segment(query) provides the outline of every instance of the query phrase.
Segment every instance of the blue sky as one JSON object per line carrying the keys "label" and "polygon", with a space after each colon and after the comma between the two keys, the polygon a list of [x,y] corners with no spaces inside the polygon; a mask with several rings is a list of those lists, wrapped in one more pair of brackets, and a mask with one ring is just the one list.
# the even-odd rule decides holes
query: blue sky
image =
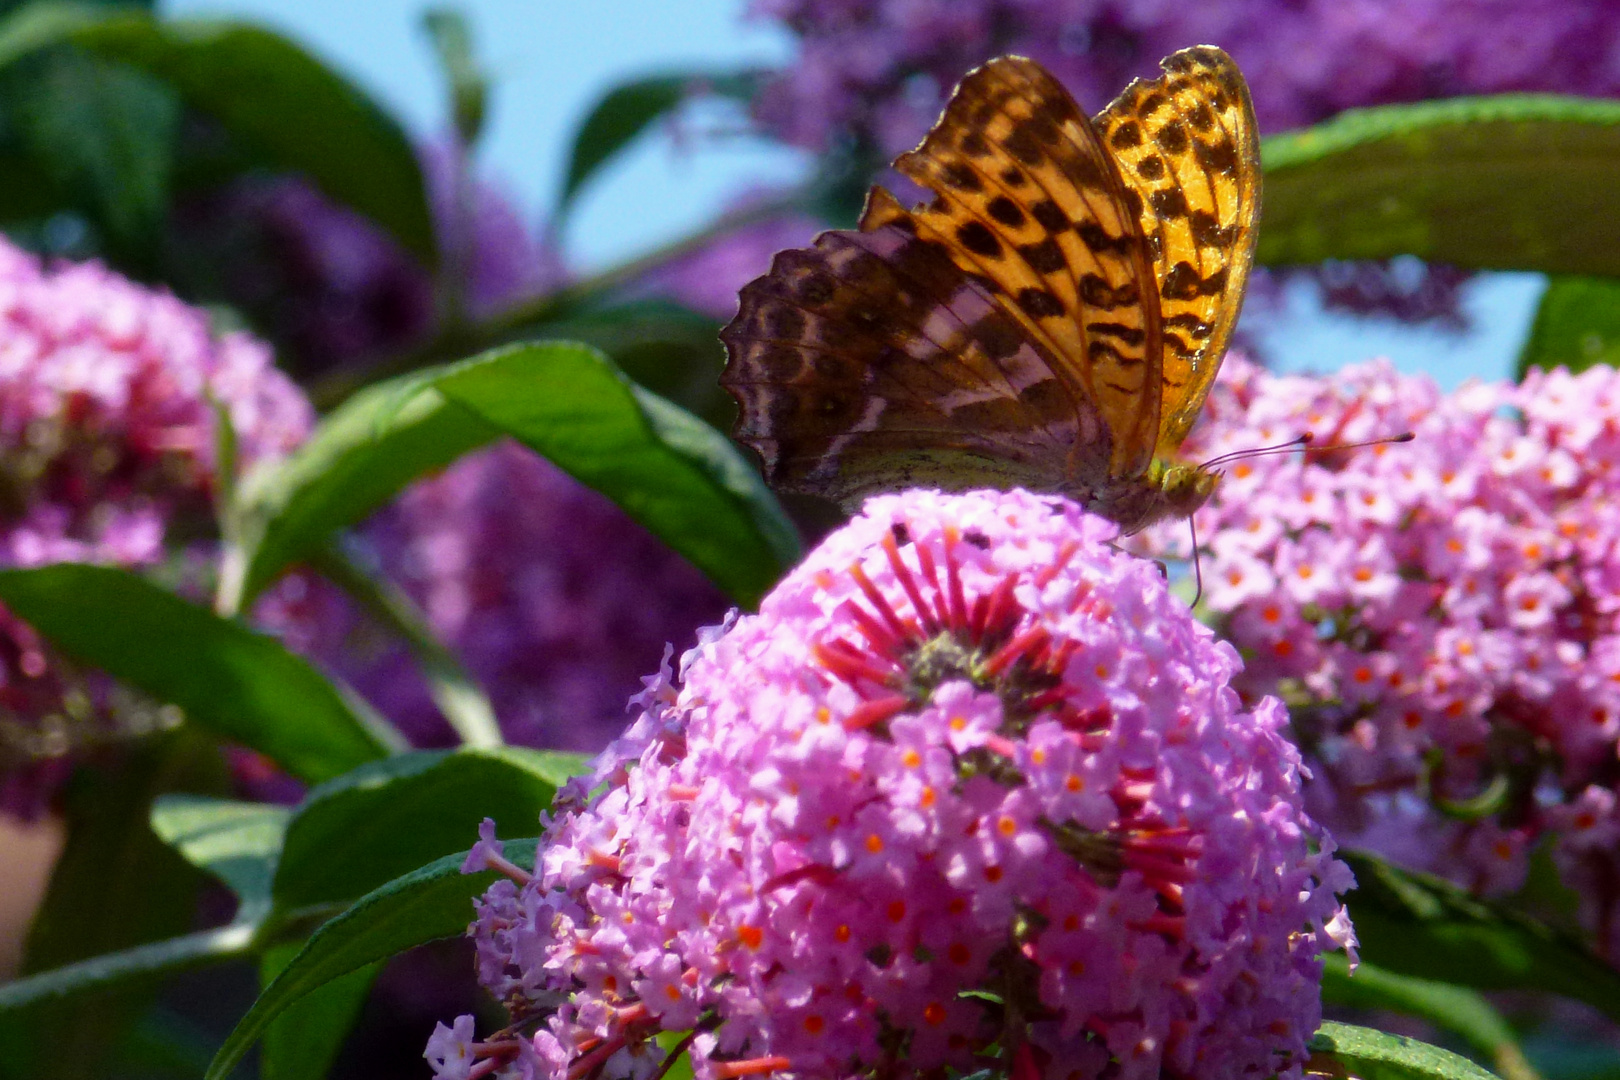
{"label": "blue sky", "polygon": [[[481,161],[538,227],[555,202],[573,130],[600,94],[624,79],[661,70],[718,70],[779,62],[792,55],[789,36],[769,24],[743,21],[744,0],[466,0],[458,5],[472,23],[480,55],[497,81]],[[742,190],[802,176],[804,162],[796,153],[750,140],[705,141],[683,148],[661,132],[645,140],[591,185],[570,217],[563,239],[570,263],[579,270],[611,265],[704,224]],[[1542,286],[1536,274],[1487,275],[1470,286],[1465,305],[1474,329],[1462,336],[1323,314],[1303,291],[1290,294],[1285,318],[1266,337],[1267,352],[1278,366],[1329,370],[1368,356],[1388,355],[1404,370],[1429,372],[1447,387],[1470,375],[1499,378],[1509,373]],[[422,0],[160,0],[168,15],[223,15],[262,21],[291,35],[349,74],[422,137],[444,130],[447,104],[421,25]]]}

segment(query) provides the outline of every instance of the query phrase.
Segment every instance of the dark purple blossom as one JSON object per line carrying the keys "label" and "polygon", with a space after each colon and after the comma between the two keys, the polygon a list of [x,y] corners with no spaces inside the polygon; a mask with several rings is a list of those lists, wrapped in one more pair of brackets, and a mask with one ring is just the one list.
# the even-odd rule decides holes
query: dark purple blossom
{"label": "dark purple blossom", "polygon": [[1600,96],[1620,96],[1620,9],[1605,0],[1228,0],[1186,4],[1161,0],[753,0],[751,14],[780,21],[800,39],[800,56],[769,88],[759,104],[760,119],[791,143],[824,150],[839,133],[853,134],[887,157],[914,146],[939,112],[950,89],[972,67],[1002,52],[1024,54],[1045,63],[1090,111],[1101,109],[1131,78],[1155,76],[1159,58],[1195,43],[1217,44],[1233,56],[1249,81],[1262,130],[1271,132],[1313,123],[1348,108],[1466,94],[1543,91]]}
{"label": "dark purple blossom", "polygon": [[[223,299],[243,309],[283,346],[283,363],[302,373],[323,371],[337,364],[387,355],[419,341],[439,322],[439,301],[433,276],[373,222],[331,200],[298,176],[248,177],[182,209],[183,236]],[[468,179],[464,198],[458,197],[458,150],[433,143],[422,151],[424,175],[442,246],[461,273],[466,315],[479,318],[557,287],[566,278],[558,254],[526,225],[500,189],[475,175]]]}

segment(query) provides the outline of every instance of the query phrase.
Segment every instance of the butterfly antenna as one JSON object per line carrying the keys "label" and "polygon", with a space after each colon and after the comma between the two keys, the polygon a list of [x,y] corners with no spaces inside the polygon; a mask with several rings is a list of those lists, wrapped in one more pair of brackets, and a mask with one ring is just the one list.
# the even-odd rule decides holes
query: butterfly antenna
{"label": "butterfly antenna", "polygon": [[1349,443],[1336,443],[1313,446],[1314,434],[1307,432],[1285,443],[1265,447],[1235,451],[1210,459],[1199,466],[1203,471],[1235,460],[1297,452],[1323,454],[1367,447],[1412,442],[1415,438],[1415,432],[1408,431],[1397,435]]}
{"label": "butterfly antenna", "polygon": [[1192,545],[1191,550],[1195,576],[1195,594],[1191,604],[1195,610],[1202,596],[1203,584],[1201,570],[1201,560],[1197,536],[1195,514],[1188,514],[1188,520]]}
{"label": "butterfly antenna", "polygon": [[1297,451],[1307,449],[1314,437],[1313,433],[1307,432],[1284,443],[1265,447],[1233,451],[1205,461],[1197,467],[1201,470],[1207,470],[1237,459],[1272,455]]}
{"label": "butterfly antenna", "polygon": [[1338,443],[1322,445],[1313,445],[1305,447],[1305,452],[1321,454],[1375,446],[1399,444],[1413,441],[1416,437],[1415,432],[1407,431],[1397,435],[1349,443]]}

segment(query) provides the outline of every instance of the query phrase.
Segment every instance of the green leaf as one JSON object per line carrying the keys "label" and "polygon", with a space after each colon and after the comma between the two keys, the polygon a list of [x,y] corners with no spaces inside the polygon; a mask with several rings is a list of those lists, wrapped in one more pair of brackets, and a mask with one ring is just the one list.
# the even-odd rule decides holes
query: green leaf
{"label": "green leaf", "polygon": [[[465,853],[447,856],[378,888],[317,930],[303,949],[262,994],[224,1042],[204,1080],[224,1080],[276,1016],[309,993],[349,973],[417,945],[461,934],[473,917],[472,903],[496,878],[495,872],[461,875]],[[537,840],[507,842],[506,856],[519,865],[532,865]]]}
{"label": "green leaf", "polygon": [[80,766],[64,795],[69,837],[28,937],[23,979],[0,988],[5,1061],[24,1075],[94,1075],[135,1018],[147,1007],[156,989],[156,974],[192,959],[195,949],[213,946],[190,941],[177,946],[162,939],[191,930],[202,875],[154,835],[148,825],[149,807],[161,791],[215,791],[226,782],[216,745],[185,728],[160,734],[128,748],[112,763]]}
{"label": "green leaf", "polygon": [[[1493,1074],[1461,1056],[1417,1040],[1341,1023],[1325,1022],[1310,1042],[1313,1073],[1325,1071],[1330,1075],[1350,1075],[1362,1080],[1496,1080]],[[1342,1068],[1335,1070],[1322,1060],[1331,1059]]]}
{"label": "green leaf", "polygon": [[366,765],[312,791],[290,824],[273,891],[278,911],[285,912],[309,905],[351,901],[387,881],[442,856],[469,848],[482,818],[493,817],[502,835],[530,835],[538,829],[540,813],[550,806],[557,787],[586,768],[580,756],[506,747],[501,749],[415,752]]}
{"label": "green leaf", "polygon": [[402,127],[354,85],[296,43],[267,29],[242,22],[200,19],[160,20],[141,12],[72,4],[33,4],[0,21],[0,67],[45,47],[68,44],[143,71],[170,86],[187,105],[212,116],[269,166],[304,173],[328,195],[375,221],[418,257],[431,263],[435,257],[435,232],[416,155]]}
{"label": "green leaf", "polygon": [[545,325],[546,335],[557,339],[579,341],[600,348],[637,384],[693,413],[720,430],[729,430],[738,415],[735,401],[718,383],[727,358],[718,337],[721,321],[664,299],[639,299],[577,312]]}
{"label": "green leaf", "polygon": [[1392,1011],[1421,1019],[1462,1037],[1480,1054],[1491,1060],[1506,1080],[1533,1080],[1535,1075],[1526,1062],[1515,1033],[1504,1017],[1481,994],[1452,984],[1399,975],[1363,961],[1352,974],[1348,969],[1348,961],[1341,953],[1324,956],[1323,1000],[1327,1003],[1356,1009]]}
{"label": "green leaf", "polygon": [[[272,1022],[264,1034],[259,1073],[261,1080],[324,1080],[365,1002],[381,965],[378,961],[330,981],[292,1004]],[[260,987],[268,987],[303,948],[303,941],[270,947],[263,955],[260,966]]]}
{"label": "green leaf", "polygon": [[291,813],[287,807],[178,794],[159,796],[151,812],[152,831],[196,867],[215,876],[235,893],[244,906],[268,903],[276,862]]}
{"label": "green leaf", "polygon": [[642,77],[610,89],[593,107],[575,132],[569,165],[559,203],[559,215],[565,212],[586,181],[658,119],[671,112],[696,91],[747,101],[752,98],[761,77],[757,70],[727,73],[676,72]]}
{"label": "green leaf", "polygon": [[1561,366],[1579,372],[1596,365],[1620,366],[1620,279],[1578,276],[1555,276],[1549,282],[1540,302],[1530,334],[1519,360],[1520,378],[1531,368],[1552,369]]}
{"label": "green leaf", "polygon": [[[255,947],[257,924],[235,922],[226,926],[98,955],[88,959],[48,970],[0,985],[0,1012],[12,1012],[58,999],[81,998],[92,992],[112,991],[152,983],[190,969],[250,955]],[[98,1001],[87,1011],[102,1012],[106,1006]]]}
{"label": "green leaf", "polygon": [[467,20],[459,11],[449,8],[431,8],[423,14],[423,26],[433,46],[450,92],[451,114],[462,147],[470,147],[476,144],[484,126],[488,93],[488,79],[477,61]]}
{"label": "green leaf", "polygon": [[18,223],[46,217],[72,206],[69,195],[32,155],[14,146],[7,145],[0,149],[0,223]]}
{"label": "green leaf", "polygon": [[225,610],[239,610],[291,563],[311,558],[337,530],[358,522],[419,476],[504,433],[519,439],[585,484],[607,495],[742,603],[753,603],[799,555],[797,533],[757,473],[723,435],[667,401],[631,383],[598,351],[573,342],[533,342],[496,348],[466,362],[391,380],[351,397],[291,458],[252,472],[243,483],[236,534],[242,546],[230,557],[221,599]]}
{"label": "green leaf", "polygon": [[419,476],[449,464],[465,452],[490,441],[499,434],[495,428],[445,399],[431,387],[432,374],[409,374],[371,387],[357,394],[324,419],[308,441],[284,461],[268,461],[249,473],[240,487],[237,534],[241,546],[230,554],[222,592],[225,610],[241,610],[291,564],[309,559],[325,548],[336,531],[363,520]]}
{"label": "green leaf", "polygon": [[1275,136],[1263,141],[1264,197],[1257,257],[1267,264],[1314,263],[1328,258],[1369,259],[1404,254],[1475,269],[1531,269],[1553,273],[1620,276],[1620,186],[1612,182],[1620,167],[1620,102],[1544,95],[1505,95],[1353,110],[1314,128]]}
{"label": "green leaf", "polygon": [[752,606],[800,554],[795,530],[754,469],[722,434],[673,404],[630,382],[605,356],[587,346],[565,343],[537,343],[498,348],[451,368],[434,380],[438,391],[535,450],[580,481],[610,497],[633,518],[683,556],[741,604]]}
{"label": "green leaf", "polygon": [[[180,104],[170,88],[137,69],[93,57],[73,49],[54,49],[5,72],[5,87],[17,128],[18,141],[55,188],[86,208],[108,245],[126,265],[147,271],[167,221],[174,145],[180,117]],[[4,207],[4,216],[16,216],[16,208]]]}
{"label": "green leaf", "polygon": [[492,704],[472,675],[465,669],[452,651],[436,637],[422,612],[404,591],[381,575],[362,568],[335,544],[320,552],[313,561],[321,573],[352,596],[385,625],[403,638],[413,655],[435,704],[465,745],[476,747],[498,747],[504,742]]}
{"label": "green leaf", "polygon": [[63,563],[33,569],[0,571],[0,600],[68,655],[94,665],[159,700],[179,706],[193,723],[265,753],[294,776],[316,783],[400,748],[356,695],[344,693],[274,639],[206,611],[129,572],[109,567]]}
{"label": "green leaf", "polygon": [[1500,904],[1478,899],[1456,885],[1433,876],[1399,869],[1366,853],[1341,850],[1338,854],[1355,872],[1358,887],[1347,898],[1365,961],[1394,973],[1454,984],[1479,990],[1541,989],[1583,1001],[1613,1018],[1620,1019],[1620,974],[1578,942]]}

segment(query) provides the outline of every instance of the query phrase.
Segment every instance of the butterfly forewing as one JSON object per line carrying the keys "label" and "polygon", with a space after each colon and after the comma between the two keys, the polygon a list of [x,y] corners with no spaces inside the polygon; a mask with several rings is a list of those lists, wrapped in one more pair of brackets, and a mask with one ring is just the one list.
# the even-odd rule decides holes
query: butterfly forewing
{"label": "butterfly forewing", "polygon": [[1094,120],[1126,183],[1141,193],[1141,227],[1153,251],[1164,343],[1162,411],[1156,453],[1165,459],[1173,456],[1198,415],[1231,336],[1253,261],[1260,201],[1258,138],[1249,92],[1237,67],[1223,51],[1207,45],[1180,51],[1163,61],[1164,76],[1150,82],[1134,82]]}
{"label": "butterfly forewing", "polygon": [[1093,404],[1108,426],[1112,441],[1106,461],[1077,459],[1081,482],[1140,474],[1150,462],[1158,427],[1159,323],[1153,292],[1152,258],[1142,234],[1138,208],[1087,117],[1061,85],[1032,60],[1008,56],[991,61],[965,78],[920,148],[897,159],[896,170],[938,193],[934,202],[913,211],[918,234],[944,244],[952,260],[977,279],[1054,361],[1053,374],[1076,400]]}

